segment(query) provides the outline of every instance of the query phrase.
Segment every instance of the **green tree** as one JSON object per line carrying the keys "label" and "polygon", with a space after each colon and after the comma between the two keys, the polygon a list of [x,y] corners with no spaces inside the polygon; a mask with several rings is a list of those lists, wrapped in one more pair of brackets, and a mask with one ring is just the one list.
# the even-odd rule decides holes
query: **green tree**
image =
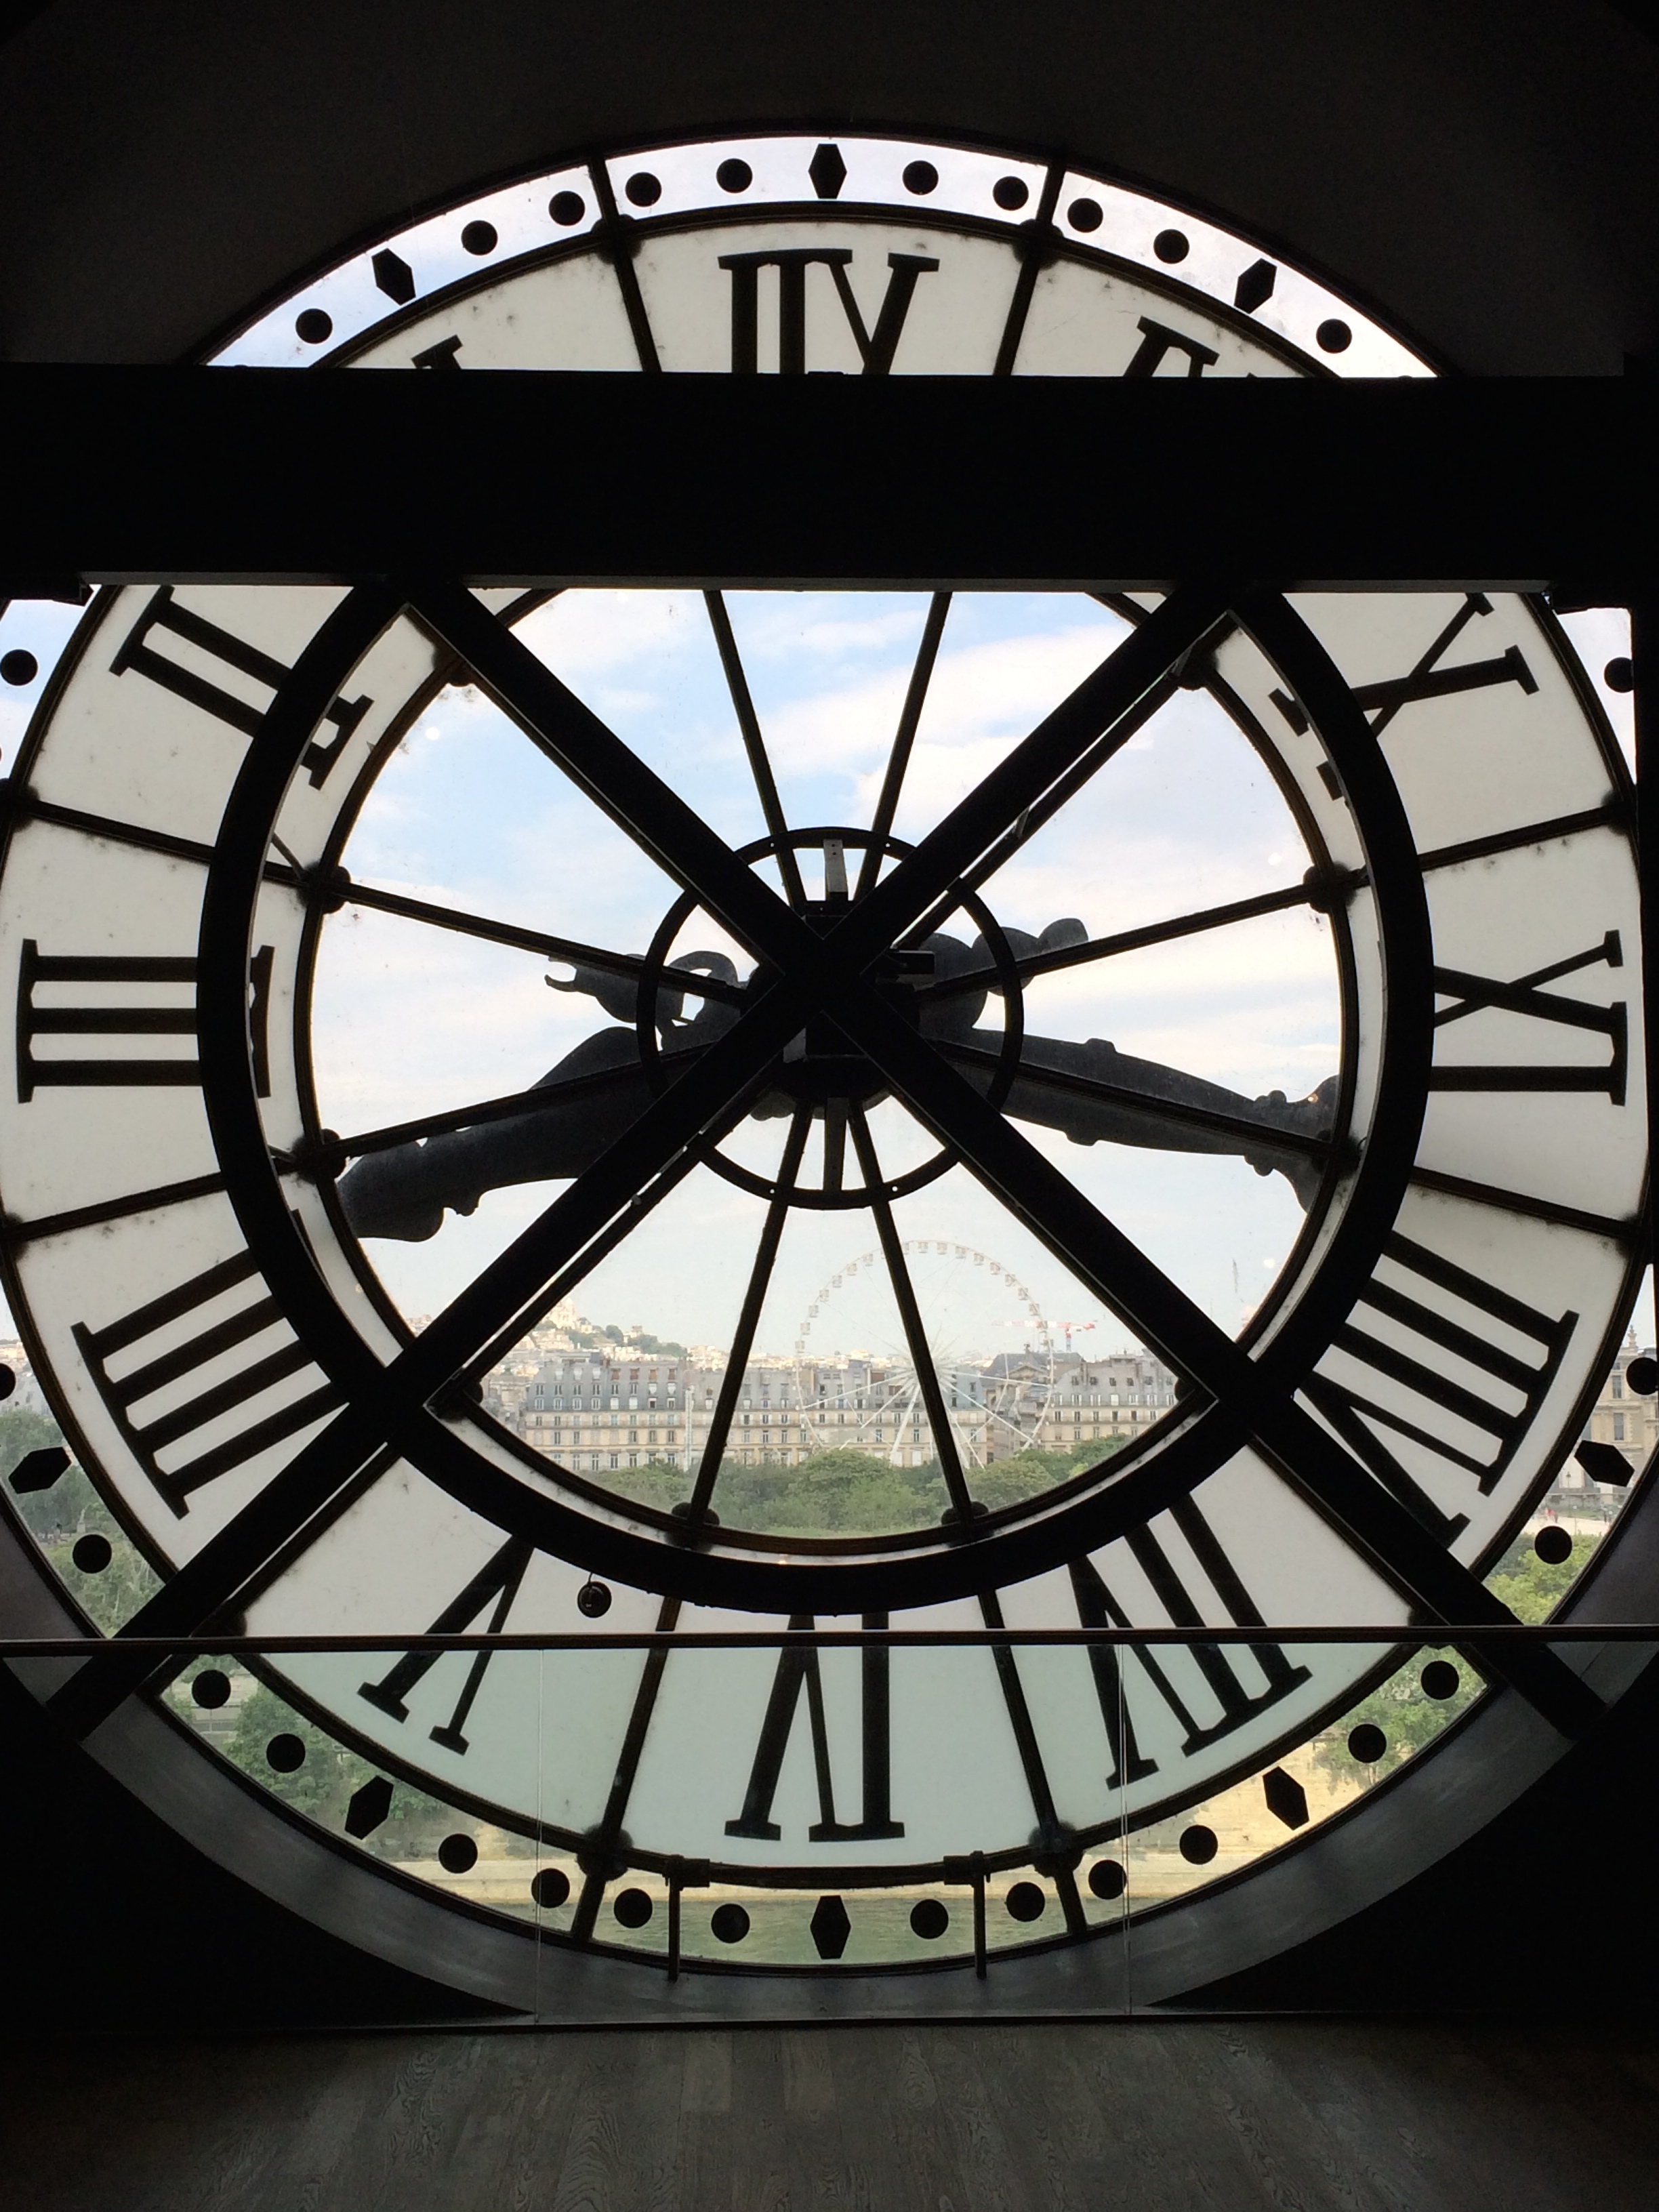
{"label": "green tree", "polygon": [[[326,1826],[340,1828],[352,1794],[381,1771],[304,1717],[270,1687],[260,1681],[238,1706],[234,1730],[221,1747],[230,1760],[284,1803]],[[386,1856],[412,1855],[423,1838],[447,1834],[457,1825],[454,1811],[418,1790],[397,1782],[385,1828],[376,1832],[373,1847]],[[283,1735],[297,1737],[304,1748],[304,1761],[291,1771],[273,1768],[266,1753],[272,1740]],[[195,1724],[198,1717],[186,1682],[181,1680],[171,1692],[175,1707]],[[210,1665],[234,1676],[243,1672],[234,1662],[209,1660],[192,1665],[191,1676]]]}
{"label": "green tree", "polygon": [[1587,1566],[1601,1540],[1598,1536],[1577,1536],[1568,1559],[1558,1563],[1548,1563],[1538,1557],[1531,1535],[1523,1535],[1514,1543],[1487,1578],[1487,1586],[1522,1621],[1535,1625],[1550,1618]]}
{"label": "green tree", "polygon": [[[158,1579],[78,1465],[71,1465],[48,1489],[19,1494],[8,1488],[9,1502],[69,1592],[100,1630],[107,1634],[119,1627],[159,1586]],[[0,1478],[7,1477],[29,1452],[64,1443],[61,1431],[50,1416],[23,1407],[0,1413]],[[94,1573],[74,1565],[76,1542],[91,1534],[106,1538],[111,1554],[107,1566]]]}
{"label": "green tree", "polygon": [[[1389,1772],[1430,1743],[1476,1698],[1485,1686],[1480,1676],[1457,1651],[1425,1650],[1413,1656],[1406,1665],[1343,1717],[1337,1731],[1321,1741],[1316,1755],[1321,1764],[1340,1774]],[[1449,1661],[1459,1672],[1458,1687],[1449,1699],[1431,1699],[1423,1689],[1420,1677],[1429,1663],[1435,1659]],[[1358,1761],[1347,1747],[1352,1731],[1367,1723],[1381,1729],[1388,1748],[1375,1763]]]}

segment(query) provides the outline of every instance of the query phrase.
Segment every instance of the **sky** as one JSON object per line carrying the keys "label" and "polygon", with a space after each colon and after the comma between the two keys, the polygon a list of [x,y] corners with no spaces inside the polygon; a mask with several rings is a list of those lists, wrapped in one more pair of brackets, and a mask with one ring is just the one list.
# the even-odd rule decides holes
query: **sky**
{"label": "sky", "polygon": [[[671,884],[476,692],[443,696],[383,775],[346,855],[355,877],[623,950],[642,951],[674,895]],[[998,920],[1032,932],[1074,915],[1095,935],[1297,881],[1309,862],[1271,781],[1230,722],[1201,694],[1184,693],[986,889]],[[316,995],[319,1104],[328,1127],[358,1129],[509,1091],[536,1079],[605,1019],[589,998],[546,990],[539,961],[349,908],[326,932]],[[1027,1030],[1074,1041],[1096,1037],[1243,1091],[1304,1094],[1336,1068],[1335,973],[1325,923],[1304,910],[1040,981],[1027,992]],[[788,820],[800,825],[868,823],[927,612],[920,595],[732,594],[728,608]],[[527,621],[524,634],[559,674],[727,841],[742,843],[764,828],[706,611],[699,593],[568,593]],[[901,838],[921,836],[1121,639],[1119,618],[1080,596],[960,595],[951,606],[896,822]],[[1301,1212],[1282,1178],[1261,1179],[1240,1162],[1071,1144],[1027,1126],[1027,1133],[1229,1327],[1255,1304],[1296,1233]],[[927,1259],[940,1341],[983,1353],[1010,1348],[1035,1303],[1049,1322],[1074,1322],[1092,1349],[1127,1340],[1123,1328],[963,1170],[899,1206],[901,1234],[952,1247]],[[585,1313],[688,1342],[727,1342],[759,1224],[759,1202],[702,1170],[578,1294]],[[546,1200],[526,1188],[496,1194],[426,1244],[374,1243],[372,1257],[407,1313],[431,1312]],[[784,1238],[759,1348],[787,1353],[817,1291],[874,1243],[868,1215],[796,1216]],[[869,1271],[842,1284],[812,1340],[842,1352],[882,1344],[898,1327],[890,1300]],[[904,1165],[932,1152],[925,1135],[892,1104],[875,1115],[883,1160]],[[702,916],[678,939],[679,948],[741,951]],[[739,1153],[775,1159],[781,1123],[742,1132]]]}

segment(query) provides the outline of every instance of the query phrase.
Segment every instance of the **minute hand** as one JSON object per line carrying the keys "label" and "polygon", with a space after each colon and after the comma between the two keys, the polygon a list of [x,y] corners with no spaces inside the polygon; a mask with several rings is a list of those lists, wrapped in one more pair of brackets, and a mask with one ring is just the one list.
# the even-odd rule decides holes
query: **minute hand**
{"label": "minute hand", "polygon": [[[1281,1091],[1255,1100],[1181,1070],[1119,1052],[1105,1040],[1072,1041],[1027,1036],[1023,1042],[1018,1069],[1003,1109],[1013,1118],[1058,1129],[1080,1146],[1108,1142],[1153,1149],[1242,1157],[1262,1176],[1278,1170],[1287,1177],[1304,1209],[1313,1202],[1330,1149],[1338,1085],[1330,1078],[1307,1098],[1291,1100]],[[940,1050],[982,1094],[1001,1063],[993,1033],[937,1040]]]}

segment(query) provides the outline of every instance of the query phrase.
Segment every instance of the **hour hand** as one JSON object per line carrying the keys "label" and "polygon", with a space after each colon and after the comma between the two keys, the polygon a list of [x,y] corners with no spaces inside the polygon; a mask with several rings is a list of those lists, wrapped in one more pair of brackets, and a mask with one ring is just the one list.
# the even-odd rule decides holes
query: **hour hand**
{"label": "hour hand", "polygon": [[574,1177],[594,1162],[620,1131],[644,1111],[651,1095],[641,1067],[635,1031],[617,1028],[600,1030],[579,1045],[532,1088],[537,1103],[513,1118],[474,1125],[367,1154],[356,1160],[337,1186],[348,1223],[356,1236],[422,1242],[439,1231],[447,1208],[470,1215],[483,1193],[506,1184]]}
{"label": "hour hand", "polygon": [[[637,1027],[600,1030],[583,1041],[532,1086],[525,1113],[455,1129],[361,1156],[337,1185],[349,1225],[357,1236],[422,1242],[438,1233],[447,1209],[470,1215],[484,1193],[507,1184],[571,1179],[593,1164],[617,1135],[646,1109],[652,1094],[642,1068]],[[665,980],[657,993],[652,1015],[665,1059],[702,1049],[737,1018],[729,999],[704,998],[695,986],[702,978],[730,988],[737,973],[721,952],[692,952],[668,963],[687,980],[678,985]],[[577,965],[571,981],[548,980],[552,988],[590,995],[615,1017],[635,1022],[641,986],[638,975]],[[699,1009],[687,1016],[688,999]]]}

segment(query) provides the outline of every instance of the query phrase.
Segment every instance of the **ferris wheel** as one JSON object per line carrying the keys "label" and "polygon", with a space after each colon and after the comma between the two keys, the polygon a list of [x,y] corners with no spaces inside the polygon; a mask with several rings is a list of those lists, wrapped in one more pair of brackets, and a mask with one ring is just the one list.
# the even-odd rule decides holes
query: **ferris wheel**
{"label": "ferris wheel", "polygon": [[[981,1466],[1039,1443],[1057,1384],[1055,1330],[1025,1282],[998,1257],[951,1239],[904,1239],[901,1246],[940,1396],[951,1415],[959,1456],[965,1466]],[[926,1416],[925,1391],[911,1346],[892,1304],[883,1255],[872,1249],[848,1259],[824,1281],[797,1324],[793,1346],[798,1397],[802,1411],[833,1402],[837,1419],[836,1438],[899,1460],[905,1438]]]}

